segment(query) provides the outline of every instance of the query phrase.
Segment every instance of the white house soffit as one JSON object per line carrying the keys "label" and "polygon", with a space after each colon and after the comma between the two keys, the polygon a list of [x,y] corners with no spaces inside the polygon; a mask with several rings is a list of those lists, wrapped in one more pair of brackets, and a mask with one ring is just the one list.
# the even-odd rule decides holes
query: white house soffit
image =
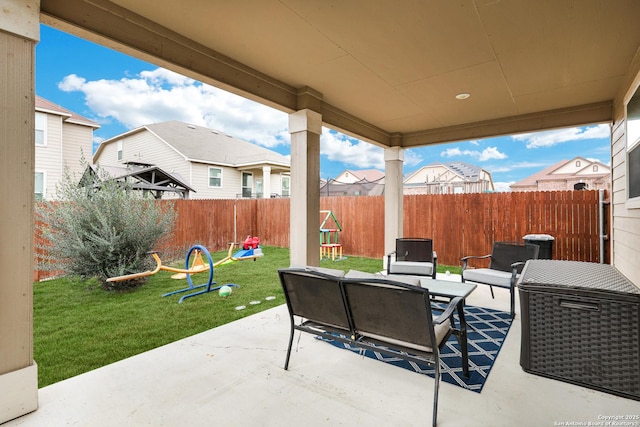
{"label": "white house soffit", "polygon": [[290,169],[290,164],[265,160],[267,161],[262,161],[243,163],[239,163],[235,164],[235,167],[240,168],[253,168],[265,166],[274,166],[280,168],[286,169]]}
{"label": "white house soffit", "polygon": [[100,125],[94,122],[89,122],[75,119],[72,117],[65,119],[65,122],[90,127],[96,129],[100,128]]}
{"label": "white house soffit", "polygon": [[48,114],[60,116],[70,118],[72,115],[68,113],[57,110],[47,109],[39,107],[35,107],[36,111]]}
{"label": "white house soffit", "polygon": [[186,160],[192,163],[196,163],[210,165],[221,166],[225,167],[236,168],[236,165],[231,163],[217,162],[212,161],[193,158],[186,158]]}

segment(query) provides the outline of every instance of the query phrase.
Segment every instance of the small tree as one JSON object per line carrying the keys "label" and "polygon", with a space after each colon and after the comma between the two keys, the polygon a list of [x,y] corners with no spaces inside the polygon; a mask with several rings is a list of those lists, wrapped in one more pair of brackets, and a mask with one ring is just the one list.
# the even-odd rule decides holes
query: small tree
{"label": "small tree", "polygon": [[38,228],[46,243],[42,248],[46,254],[43,258],[46,268],[65,271],[68,275],[86,278],[96,277],[105,289],[123,289],[137,286],[145,280],[106,282],[107,278],[148,270],[154,260],[147,254],[172,230],[176,212],[168,205],[162,205],[142,192],[133,190],[130,182],[114,180],[101,169],[97,167],[95,179],[85,174],[80,183],[66,171],[61,183],[56,189],[58,197],[64,201],[40,203],[38,210]]}

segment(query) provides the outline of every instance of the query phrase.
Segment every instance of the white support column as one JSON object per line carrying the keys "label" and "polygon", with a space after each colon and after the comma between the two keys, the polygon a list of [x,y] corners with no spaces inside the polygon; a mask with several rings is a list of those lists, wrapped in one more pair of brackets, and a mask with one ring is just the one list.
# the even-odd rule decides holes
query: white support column
{"label": "white support column", "polygon": [[262,170],[263,174],[263,198],[267,198],[266,199],[270,198],[271,192],[271,184],[270,180],[271,176],[271,167],[269,166],[263,166]]}
{"label": "white support column", "polygon": [[39,0],[9,0],[3,2],[0,29],[0,79],[4,84],[0,85],[0,187],[0,269],[0,372],[0,424],[35,410],[38,406],[37,367],[33,359],[33,255],[35,132],[35,86],[34,65],[35,47],[39,37]]}
{"label": "white support column", "polygon": [[[385,166],[384,219],[385,230],[384,233],[384,243],[385,255],[395,250],[395,239],[403,236],[403,172],[404,152],[401,147],[391,147],[384,150]],[[386,269],[386,255],[383,262]]]}
{"label": "white support column", "polygon": [[299,267],[307,265],[318,266],[320,253],[319,244],[320,174],[319,170],[320,156],[320,137],[322,130],[322,122],[320,113],[307,109],[303,109],[289,115],[289,130],[291,134],[291,182],[290,211],[290,265]]}

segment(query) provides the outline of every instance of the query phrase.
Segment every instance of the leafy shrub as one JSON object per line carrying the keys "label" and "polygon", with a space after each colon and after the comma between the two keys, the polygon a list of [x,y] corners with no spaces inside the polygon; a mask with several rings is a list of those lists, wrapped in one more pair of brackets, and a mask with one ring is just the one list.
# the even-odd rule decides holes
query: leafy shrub
{"label": "leafy shrub", "polygon": [[153,260],[148,254],[172,229],[176,214],[169,205],[159,203],[142,192],[133,190],[131,183],[112,180],[101,168],[95,168],[95,175],[85,173],[80,184],[67,171],[61,183],[56,190],[60,201],[40,203],[38,209],[37,230],[47,243],[43,247],[45,255],[41,261],[41,269],[62,270],[65,274],[82,278],[97,277],[104,289],[122,289],[138,286],[145,279],[107,283],[107,278],[145,271],[152,268]]}

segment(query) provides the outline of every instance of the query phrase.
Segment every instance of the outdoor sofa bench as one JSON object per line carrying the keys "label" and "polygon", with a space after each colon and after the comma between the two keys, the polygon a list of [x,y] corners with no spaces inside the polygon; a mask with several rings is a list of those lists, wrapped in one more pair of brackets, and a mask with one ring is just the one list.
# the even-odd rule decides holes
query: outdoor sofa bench
{"label": "outdoor sofa bench", "polygon": [[[454,311],[462,306],[460,297],[452,298],[444,308],[437,309],[432,307],[433,300],[427,289],[410,283],[419,283],[414,278],[393,278],[350,270],[345,276],[344,271],[308,267],[278,269],[290,317],[291,329],[284,369],[288,370],[295,330],[306,332],[325,339],[346,343],[352,346],[371,350],[412,362],[434,366],[435,372],[433,415],[433,425],[436,426],[440,365],[439,351],[452,333],[456,336],[461,347],[466,350],[466,335],[455,329],[452,323]],[[463,350],[462,363],[468,377],[467,352]],[[440,315],[434,318],[432,310],[440,311]]]}

